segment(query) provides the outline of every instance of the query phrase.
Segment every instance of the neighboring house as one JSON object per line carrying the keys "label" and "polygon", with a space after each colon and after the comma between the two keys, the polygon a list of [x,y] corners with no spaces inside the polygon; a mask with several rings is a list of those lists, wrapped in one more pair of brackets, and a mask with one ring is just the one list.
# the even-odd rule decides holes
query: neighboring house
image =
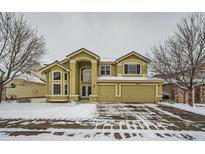
{"label": "neighboring house", "polygon": [[[164,96],[165,95],[175,102],[180,103],[188,103],[188,93],[183,87],[177,86],[174,84],[168,83],[164,83],[162,87],[163,91]],[[204,75],[205,69],[205,64],[201,65],[198,71],[200,72],[198,76],[196,78],[193,83],[194,86],[193,91],[193,102],[196,103],[205,103],[205,80],[204,82],[205,73]]]}
{"label": "neighboring house", "polygon": [[[167,97],[175,102],[180,103],[188,103],[188,92],[182,88],[173,84],[171,84],[165,83],[167,84],[163,84],[163,94],[166,95],[167,95]],[[196,103],[205,103],[205,83],[197,84],[196,82],[195,85],[193,89],[193,102]]]}
{"label": "neighboring house", "polygon": [[26,73],[17,78],[10,81],[5,87],[3,91],[3,100],[8,99],[13,99],[28,98],[32,98],[45,97],[45,83],[37,77],[32,74]]}
{"label": "neighboring house", "polygon": [[79,101],[87,99],[91,102],[127,102],[131,103],[140,102],[157,102],[161,100],[162,96],[162,86],[163,80],[156,79],[147,77],[147,71],[150,60],[136,52],[131,52],[117,59],[113,60],[109,59],[105,61],[101,59],[98,55],[86,49],[82,48],[78,50],[67,55],[65,59],[61,61],[56,61],[44,67],[39,71],[46,75],[46,98],[48,102],[53,102],[60,101],[64,102],[71,101]]}

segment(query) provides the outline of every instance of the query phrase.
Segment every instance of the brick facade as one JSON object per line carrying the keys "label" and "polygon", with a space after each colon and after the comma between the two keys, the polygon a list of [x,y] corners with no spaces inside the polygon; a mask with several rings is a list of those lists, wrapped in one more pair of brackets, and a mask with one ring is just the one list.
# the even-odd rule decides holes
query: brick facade
{"label": "brick facade", "polygon": [[[163,88],[163,93],[169,95],[170,99],[174,101],[174,102],[181,103],[188,103],[188,92],[185,90],[177,86],[170,84],[164,84],[162,88]],[[205,84],[200,84],[202,85],[195,86],[193,92],[193,102],[196,103],[205,103]]]}

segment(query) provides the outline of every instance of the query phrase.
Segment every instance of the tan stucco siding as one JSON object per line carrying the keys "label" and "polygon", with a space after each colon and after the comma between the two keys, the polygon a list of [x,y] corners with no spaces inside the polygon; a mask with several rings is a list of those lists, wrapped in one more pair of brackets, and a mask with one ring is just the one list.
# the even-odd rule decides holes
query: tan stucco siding
{"label": "tan stucco siding", "polygon": [[117,76],[116,68],[118,67],[114,64],[112,64],[111,67],[111,75],[113,76]]}
{"label": "tan stucco siding", "polygon": [[[147,75],[147,62],[144,61],[138,57],[134,55],[132,55],[124,59],[118,63],[117,64],[117,76],[126,76],[141,77],[146,77]],[[140,74],[124,74],[124,64],[129,64],[132,63],[130,64],[135,63],[140,64]]]}
{"label": "tan stucco siding", "polygon": [[[53,95],[53,84],[61,84],[61,94],[64,95],[64,85],[67,84],[68,84],[68,91],[70,90],[69,85],[70,85],[69,80],[70,82],[70,77],[69,72],[66,71],[58,66],[53,66],[55,67],[50,68],[48,72],[47,70],[46,77],[46,95]],[[55,72],[60,72],[61,74],[61,80],[53,80],[53,73]],[[64,79],[64,73],[67,73],[67,81],[65,80]]]}
{"label": "tan stucco siding", "polygon": [[65,95],[59,96],[47,95],[46,97],[46,101],[49,102],[55,102],[53,103],[58,102],[68,102],[69,100],[69,96],[63,96]]}
{"label": "tan stucco siding", "polygon": [[17,86],[14,88],[6,88],[6,96],[8,99],[11,98],[24,98],[41,97],[45,97],[45,92],[46,92],[45,88],[45,84],[30,82],[22,80],[13,80],[7,84],[10,85],[12,83],[13,83]]}
{"label": "tan stucco siding", "polygon": [[[47,81],[46,83],[46,87],[47,101],[73,101],[78,101],[82,98],[84,99],[88,99],[88,97],[81,96],[81,85],[84,84],[91,86],[91,94],[89,95],[89,100],[92,102],[100,101],[98,102],[156,102],[161,99],[162,87],[162,81],[147,80],[145,81],[140,80],[132,81],[127,81],[123,80],[117,81],[115,80],[111,81],[97,81],[97,76],[100,76],[100,65],[111,65],[111,76],[118,76],[141,77],[146,77],[147,75],[148,64],[150,61],[136,53],[126,55],[122,58],[117,59],[114,61],[100,61],[100,57],[91,52],[83,48],[70,54],[59,64],[57,62],[47,67],[43,72],[46,76]],[[124,64],[140,64],[140,74],[124,74]],[[91,68],[91,81],[81,81],[80,77],[81,73],[80,68],[87,66]],[[53,84],[61,84],[61,95],[53,95]],[[61,72],[62,78],[58,81],[53,80],[53,71],[57,71]],[[63,81],[64,73],[64,72],[68,71],[68,81]],[[63,94],[65,90],[64,88],[64,84],[68,84],[68,95]]]}
{"label": "tan stucco siding", "polygon": [[78,60],[79,58],[90,59],[95,60],[97,59],[93,56],[84,52],[79,52],[81,53],[78,53],[74,55],[69,59],[72,60]]}

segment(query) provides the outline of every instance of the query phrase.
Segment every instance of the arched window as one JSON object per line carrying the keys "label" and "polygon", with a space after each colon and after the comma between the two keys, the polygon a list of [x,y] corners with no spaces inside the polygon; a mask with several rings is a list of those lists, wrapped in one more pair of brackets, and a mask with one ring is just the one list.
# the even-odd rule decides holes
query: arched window
{"label": "arched window", "polygon": [[89,67],[85,67],[81,69],[81,81],[91,81],[91,69]]}
{"label": "arched window", "polygon": [[53,72],[53,80],[61,80],[61,72]]}

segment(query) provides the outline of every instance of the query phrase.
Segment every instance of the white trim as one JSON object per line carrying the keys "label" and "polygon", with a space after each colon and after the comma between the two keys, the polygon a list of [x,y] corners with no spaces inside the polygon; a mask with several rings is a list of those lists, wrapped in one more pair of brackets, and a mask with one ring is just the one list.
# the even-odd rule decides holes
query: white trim
{"label": "white trim", "polygon": [[[111,76],[112,72],[111,71],[112,68],[111,65],[105,64],[101,65],[99,65],[99,72],[100,76]],[[110,67],[110,74],[108,75],[109,74],[102,75],[101,72],[101,67],[104,66],[105,66],[105,69],[107,65],[108,66]],[[106,73],[106,68],[105,71]]]}

